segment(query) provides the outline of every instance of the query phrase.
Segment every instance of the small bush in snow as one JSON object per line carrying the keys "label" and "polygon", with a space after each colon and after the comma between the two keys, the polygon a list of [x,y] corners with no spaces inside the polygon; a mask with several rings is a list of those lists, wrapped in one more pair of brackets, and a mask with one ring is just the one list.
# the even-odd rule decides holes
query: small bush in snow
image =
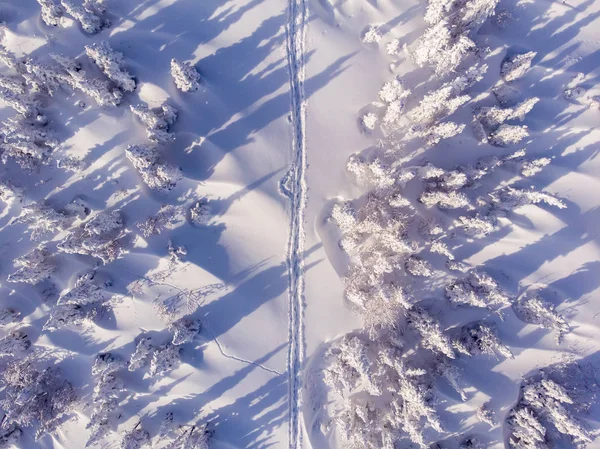
{"label": "small bush in snow", "polygon": [[148,139],[154,142],[168,142],[174,140],[174,135],[169,132],[170,125],[175,123],[177,116],[177,110],[165,103],[158,108],[149,109],[147,105],[142,104],[135,106],[131,105],[130,107],[132,112],[146,127]]}
{"label": "small bush in snow", "polygon": [[448,248],[446,244],[445,244],[441,242],[437,241],[432,243],[430,247],[430,251],[433,253],[439,254],[446,257],[449,260],[454,260],[454,256]]}
{"label": "small bush in snow", "polygon": [[130,145],[126,150],[126,155],[140,174],[145,184],[150,188],[165,191],[165,192],[173,189],[178,181],[182,178],[181,170],[178,168],[169,164],[165,164],[161,163],[157,149],[153,146],[141,145]]}
{"label": "small bush in snow", "polygon": [[38,247],[27,254],[14,260],[15,265],[19,267],[16,271],[8,276],[7,281],[16,283],[21,282],[27,283],[35,285],[49,278],[56,269],[56,266],[49,260],[50,254],[44,247]]}
{"label": "small bush in snow", "polygon": [[407,321],[412,328],[421,336],[421,343],[424,348],[429,349],[436,353],[442,354],[451,359],[455,359],[455,353],[449,337],[443,331],[439,323],[423,309],[415,307],[408,311],[407,316]]}
{"label": "small bush in snow", "polygon": [[467,197],[462,193],[454,191],[447,192],[439,191],[424,191],[419,198],[419,201],[428,207],[436,206],[441,209],[455,209],[468,207],[470,203]]}
{"label": "small bush in snow", "polygon": [[512,82],[521,78],[525,75],[530,68],[533,60],[537,54],[536,52],[530,52],[523,54],[517,54],[511,57],[508,57],[502,62],[500,74],[506,82]]}
{"label": "small bush in snow", "polygon": [[479,214],[474,217],[469,217],[463,216],[459,217],[459,225],[464,229],[466,233],[475,236],[484,236],[496,231],[498,228],[498,224],[497,220],[493,217],[489,216],[483,216]]}
{"label": "small bush in snow", "polygon": [[377,115],[373,113],[367,113],[362,117],[361,121],[363,126],[368,130],[374,130],[378,119]]}
{"label": "small bush in snow", "polygon": [[379,28],[377,25],[370,25],[366,32],[364,34],[362,39],[364,43],[369,44],[374,43],[378,43],[382,38]]}
{"label": "small bush in snow", "polygon": [[196,92],[199,88],[200,76],[194,66],[187,62],[180,62],[175,59],[171,59],[171,74],[177,88],[184,92]]}
{"label": "small bush in snow", "polygon": [[108,42],[105,41],[85,46],[86,55],[102,70],[104,74],[120,88],[125,91],[132,92],[135,90],[136,84],[134,79],[127,71],[122,68],[123,62],[123,54],[112,49]]}
{"label": "small bush in snow", "polygon": [[207,423],[204,424],[191,426],[183,431],[173,442],[173,447],[177,448],[192,449],[210,449],[210,440],[213,434],[213,432]]}
{"label": "small bush in snow", "polygon": [[201,200],[193,204],[190,208],[190,220],[194,225],[198,226],[202,226],[207,224],[210,218],[210,214],[211,210],[206,200]]}

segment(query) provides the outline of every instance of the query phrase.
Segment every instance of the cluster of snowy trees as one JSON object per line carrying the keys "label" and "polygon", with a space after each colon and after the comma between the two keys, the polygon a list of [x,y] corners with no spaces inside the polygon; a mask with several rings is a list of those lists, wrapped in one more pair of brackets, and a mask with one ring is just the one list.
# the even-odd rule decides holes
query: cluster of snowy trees
{"label": "cluster of snowy trees", "polygon": [[55,27],[66,24],[62,17],[70,17],[77,22],[86,33],[92,35],[111,25],[106,18],[107,9],[104,0],[84,0],[80,5],[73,0],[37,0],[41,8],[41,16],[46,25]]}
{"label": "cluster of snowy trees", "polygon": [[[93,210],[86,200],[79,197],[64,206],[56,203],[61,200],[32,201],[30,195],[14,181],[13,164],[29,175],[49,172],[49,164],[67,172],[79,173],[88,163],[65,153],[53,129],[56,118],[49,113],[53,97],[75,94],[79,107],[86,107],[87,96],[100,107],[119,107],[125,96],[137,89],[137,78],[130,73],[124,55],[105,41],[99,40],[83,47],[82,55],[49,54],[37,57],[19,57],[0,44],[0,60],[5,67],[0,75],[0,102],[15,112],[0,124],[0,160],[9,167],[0,180],[0,200],[11,213],[11,230],[25,232],[33,243],[26,253],[14,259],[14,268],[8,267],[6,281],[33,285],[44,303],[40,310],[47,312],[41,332],[48,333],[67,328],[75,332],[86,332],[90,322],[99,322],[117,298],[110,292],[112,283],[98,269],[98,265],[111,263],[125,254],[126,219],[120,210]],[[18,325],[24,317],[16,307],[0,308],[0,384],[0,408],[4,414],[0,427],[0,448],[17,446],[23,433],[36,432],[36,438],[56,432],[60,425],[85,406],[84,400],[90,403],[89,435],[88,446],[114,446],[115,431],[120,433],[118,447],[125,449],[153,447],[152,435],[172,449],[207,449],[212,432],[208,424],[203,422],[174,424],[173,414],[168,414],[158,434],[145,429],[141,421],[125,430],[122,426],[124,401],[131,399],[125,384],[131,370],[157,381],[179,365],[182,346],[192,342],[201,329],[200,321],[190,316],[169,314],[167,341],[152,340],[143,334],[139,336],[129,362],[112,353],[102,353],[97,356],[92,369],[93,391],[88,399],[83,390],[74,389],[50,356],[41,357],[30,336]],[[130,106],[131,114],[144,126],[149,143],[128,146],[124,155],[139,173],[144,183],[152,189],[169,192],[182,177],[181,169],[164,162],[160,152],[176,137],[172,129],[177,117],[177,109],[165,102],[156,108],[143,104]],[[105,0],[38,0],[42,19],[50,27],[69,27],[74,23],[88,34],[98,33],[110,25]],[[199,226],[207,223],[210,211],[205,201],[197,201],[184,206],[164,206],[154,215],[138,224],[139,231],[147,237],[189,222]],[[175,87],[184,92],[194,92],[200,90],[201,76],[192,64],[172,59],[170,68]],[[91,267],[63,289],[60,262],[66,258],[75,258]],[[168,252],[169,264],[179,263],[187,251],[169,240]],[[53,179],[51,174],[36,186]]]}
{"label": "cluster of snowy trees", "polygon": [[[350,258],[344,279],[346,299],[362,318],[363,328],[336,341],[327,353],[323,381],[330,388],[326,412],[347,447],[394,448],[404,438],[421,447],[428,447],[443,427],[436,413],[436,378],[443,378],[466,401],[467,391],[455,360],[462,357],[513,358],[512,350],[502,340],[502,317],[510,312],[526,323],[557,331],[558,338],[570,330],[567,321],[548,303],[536,296],[516,298],[482,267],[468,267],[452,253],[466,239],[485,236],[509,224],[510,212],[528,204],[564,208],[566,204],[551,194],[523,186],[523,180],[537,175],[552,161],[545,157],[528,157],[525,149],[479,159],[475,164],[441,168],[425,161],[422,165],[406,166],[406,149],[418,147],[431,151],[442,141],[467,131],[466,124],[449,120],[472,112],[472,133],[479,146],[508,147],[521,143],[530,133],[522,123],[540,99],[523,97],[514,86],[529,71],[536,53],[508,55],[496,70],[501,80],[487,95],[495,104],[475,104],[469,92],[491,69],[480,61],[475,33],[494,12],[497,0],[429,1],[426,17],[429,28],[411,51],[417,65],[432,67],[431,89],[419,98],[397,77],[381,86],[377,111],[362,116],[363,127],[373,130],[378,122],[386,136],[375,148],[350,157],[346,168],[367,192],[358,199],[335,202],[329,216],[340,232],[339,246]],[[450,311],[454,308],[470,308],[482,319],[465,323],[445,323],[442,309]],[[495,410],[486,404],[477,412],[478,420],[496,426]],[[501,170],[509,182],[494,186],[489,175]],[[476,438],[468,437],[460,448],[484,448]],[[397,54],[398,43],[388,45],[391,54]],[[441,295],[446,301],[431,305]]]}
{"label": "cluster of snowy trees", "polygon": [[556,367],[550,367],[525,379],[522,385],[518,402],[508,415],[507,419],[510,447],[516,449],[544,449],[554,447],[557,442],[562,441],[566,438],[574,447],[582,448],[592,442],[592,435],[587,425],[577,417],[589,411],[590,404],[595,401],[598,387],[595,382],[589,379],[577,364],[573,363]]}

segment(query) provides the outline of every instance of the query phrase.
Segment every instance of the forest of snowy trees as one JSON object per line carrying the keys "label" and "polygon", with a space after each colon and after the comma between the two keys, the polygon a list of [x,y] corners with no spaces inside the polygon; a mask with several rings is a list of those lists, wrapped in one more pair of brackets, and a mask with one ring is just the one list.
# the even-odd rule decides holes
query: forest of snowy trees
{"label": "forest of snowy trees", "polygon": [[[351,261],[343,279],[348,303],[362,319],[363,328],[334,341],[325,354],[326,367],[320,373],[328,395],[320,428],[327,434],[334,429],[345,448],[375,448],[422,447],[443,448],[444,426],[436,409],[444,401],[436,389],[443,378],[465,402],[469,385],[462,379],[460,366],[468,366],[465,358],[491,357],[498,360],[514,357],[510,347],[503,340],[503,317],[513,313],[519,320],[555,332],[558,343],[571,329],[566,319],[544,297],[544,289],[518,296],[506,290],[483,266],[468,266],[453,256],[453,248],[470,239],[486,237],[510,225],[512,212],[528,204],[563,209],[566,202],[547,192],[535,190],[522,180],[534,177],[552,162],[550,158],[528,157],[526,147],[529,130],[524,121],[540,100],[517,90],[518,81],[535,65],[536,51],[507,54],[499,67],[486,63],[486,50],[478,46],[478,31],[498,10],[498,0],[428,0],[425,18],[428,29],[414,44],[400,49],[396,39],[384,46],[391,56],[403,51],[418,67],[431,68],[432,77],[423,96],[397,76],[381,86],[378,103],[359,120],[367,133],[381,127],[384,137],[376,147],[350,157],[346,167],[354,180],[368,191],[357,199],[337,201],[330,210],[329,221],[339,229],[339,247]],[[497,423],[495,410],[484,404],[477,412],[478,419],[494,427],[500,424],[510,430],[507,446],[515,449],[552,448],[559,440],[580,448],[593,441],[585,424],[574,416],[585,414],[585,407],[578,408],[569,393],[570,383],[584,384],[589,397],[595,397],[598,388],[576,369],[576,361],[525,379],[519,401],[503,423]],[[473,164],[444,169],[427,162],[427,152],[436,150],[441,141],[470,132],[479,144],[499,147],[498,156],[473,157]],[[443,309],[479,308],[480,321],[445,324]],[[498,80],[489,92],[474,99],[469,91],[485,78]],[[487,448],[481,439],[464,434],[460,448]],[[364,36],[363,43],[385,42],[373,27]],[[511,182],[495,185],[489,181],[493,172],[503,172]],[[422,155],[422,165],[406,165],[407,156]],[[472,123],[454,122],[470,110]],[[437,151],[453,151],[451,143]]]}
{"label": "forest of snowy trees", "polygon": [[[114,49],[106,39],[79,48],[79,56],[73,57],[50,52],[44,57],[18,57],[4,42],[0,47],[0,101],[15,112],[0,125],[0,158],[5,166],[0,183],[0,200],[15,216],[8,224],[24,233],[31,242],[29,251],[15,258],[5,280],[12,284],[30,284],[42,299],[42,336],[30,336],[19,307],[5,307],[0,310],[0,325],[3,336],[0,340],[0,409],[3,415],[0,425],[0,448],[18,447],[26,432],[34,440],[57,434],[62,424],[73,419],[85,420],[88,431],[87,446],[132,449],[155,447],[174,449],[207,449],[213,431],[208,423],[196,420],[189,422],[168,411],[159,429],[148,429],[143,416],[132,428],[123,424],[122,405],[133,399],[128,383],[134,370],[156,382],[180,364],[180,354],[202,330],[198,318],[184,315],[166,318],[164,336],[139,334],[126,360],[121,354],[103,352],[91,357],[91,389],[75,385],[69,380],[71,373],[61,369],[61,359],[36,341],[43,336],[71,330],[85,335],[87,327],[101,325],[123,299],[104,269],[124,256],[132,245],[132,232],[147,239],[174,224],[185,225],[187,213],[206,215],[207,209],[200,210],[201,198],[191,198],[189,202],[163,208],[144,223],[129,223],[127,215],[115,208],[100,209],[80,197],[61,205],[56,202],[39,201],[36,193],[19,186],[19,174],[40,178],[53,169],[81,176],[87,165],[83,160],[65,155],[63,144],[57,137],[58,117],[46,115],[55,101],[74,96],[81,107],[115,108],[136,91],[137,82],[123,53]],[[173,128],[178,112],[173,106],[166,103],[154,109],[145,104],[131,105],[129,114],[144,126],[148,140],[125,148],[123,156],[138,173],[140,183],[165,195],[182,179],[181,169],[163,161],[161,154],[175,138]],[[105,34],[110,25],[108,5],[101,0],[38,0],[43,26],[62,28],[74,20],[85,34]],[[174,86],[187,93],[199,90],[200,77],[192,64],[173,60],[171,67],[164,67],[165,74],[172,72]],[[89,269],[80,270],[66,287],[56,283],[54,276],[68,262]],[[170,268],[180,262],[187,251],[169,241]]]}

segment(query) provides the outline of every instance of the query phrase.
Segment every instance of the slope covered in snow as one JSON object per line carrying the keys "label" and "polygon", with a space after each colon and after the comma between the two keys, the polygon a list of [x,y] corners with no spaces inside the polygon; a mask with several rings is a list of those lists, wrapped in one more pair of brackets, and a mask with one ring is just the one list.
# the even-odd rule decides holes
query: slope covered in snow
{"label": "slope covered in snow", "polygon": [[600,99],[600,5],[591,0],[346,0],[206,0],[8,0],[0,1],[0,116],[1,120],[0,307],[0,447],[245,448],[545,448],[598,447],[598,338],[599,248],[596,228]]}

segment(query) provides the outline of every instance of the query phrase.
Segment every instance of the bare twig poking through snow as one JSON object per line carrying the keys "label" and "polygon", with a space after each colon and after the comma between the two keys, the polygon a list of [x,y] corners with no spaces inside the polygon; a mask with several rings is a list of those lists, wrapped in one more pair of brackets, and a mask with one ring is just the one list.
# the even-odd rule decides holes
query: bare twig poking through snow
{"label": "bare twig poking through snow", "polygon": [[187,62],[180,62],[175,59],[171,59],[171,74],[177,88],[184,92],[194,92],[198,90],[200,86],[200,75],[197,71],[194,66]]}
{"label": "bare twig poking through snow", "polygon": [[168,142],[174,140],[174,135],[168,131],[171,125],[175,123],[177,116],[177,109],[165,103],[158,108],[149,109],[147,105],[143,104],[135,106],[131,105],[130,107],[135,116],[145,125],[147,132],[148,139],[154,142]]}
{"label": "bare twig poking through snow", "polygon": [[513,82],[523,77],[530,68],[533,60],[537,54],[536,52],[529,52],[524,54],[517,54],[507,58],[502,62],[500,74],[503,79],[507,82]]}
{"label": "bare twig poking through snow", "polygon": [[85,46],[86,55],[102,70],[105,75],[121,89],[129,92],[133,92],[136,86],[135,80],[127,71],[122,68],[123,62],[123,54],[112,49],[108,42],[105,41]]}
{"label": "bare twig poking through snow", "polygon": [[130,145],[126,150],[126,155],[140,174],[145,184],[152,189],[161,190],[165,192],[173,189],[178,181],[182,178],[181,170],[173,165],[161,163],[158,152],[156,147],[148,145]]}

